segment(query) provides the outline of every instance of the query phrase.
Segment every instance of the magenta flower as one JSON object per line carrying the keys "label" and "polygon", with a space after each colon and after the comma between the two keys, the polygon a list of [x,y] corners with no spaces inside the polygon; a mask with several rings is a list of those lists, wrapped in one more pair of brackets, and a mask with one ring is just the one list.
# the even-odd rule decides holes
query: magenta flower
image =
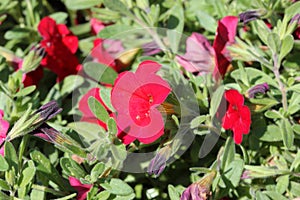
{"label": "magenta flower", "polygon": [[181,65],[188,71],[194,73],[199,73],[199,75],[206,73],[212,72],[214,66],[214,62],[215,52],[214,50],[207,39],[202,35],[198,33],[192,33],[192,35],[187,39],[186,44],[186,51],[185,55],[181,56],[177,56],[177,59],[180,65]]}
{"label": "magenta flower", "polygon": [[[6,137],[9,126],[9,123],[5,120],[3,118],[4,114],[3,110],[0,110],[0,147],[4,141]],[[0,150],[0,153],[3,157],[4,153],[4,148],[3,146]]]}
{"label": "magenta flower", "polygon": [[197,33],[193,33],[186,41],[186,53],[182,56],[177,56],[178,61],[187,71],[201,75],[206,73],[213,72],[214,78],[217,79],[224,76],[230,64],[231,60],[229,53],[229,51],[225,48],[229,45],[233,44],[235,40],[237,26],[239,18],[235,16],[226,16],[219,21],[218,24],[216,36],[212,47],[206,38],[202,35]]}
{"label": "magenta flower", "polygon": [[91,184],[83,184],[77,179],[73,177],[69,177],[69,182],[72,187],[76,190],[77,190],[78,194],[77,195],[77,200],[85,200],[87,196],[88,191],[89,192],[93,185]]}
{"label": "magenta flower", "polygon": [[100,20],[96,18],[92,18],[90,21],[91,26],[91,30],[94,35],[98,34],[101,30],[105,28],[106,24],[105,24]]}
{"label": "magenta flower", "polygon": [[171,90],[169,84],[155,73],[161,68],[161,65],[153,61],[144,61],[139,66],[136,72],[122,72],[118,77],[113,88],[111,97],[112,103],[117,112],[116,123],[117,121],[118,128],[124,132],[117,136],[121,138],[124,144],[128,144],[137,139],[141,142],[146,144],[151,143],[158,139],[164,132],[164,122],[161,114],[158,110],[157,107],[164,102]]}

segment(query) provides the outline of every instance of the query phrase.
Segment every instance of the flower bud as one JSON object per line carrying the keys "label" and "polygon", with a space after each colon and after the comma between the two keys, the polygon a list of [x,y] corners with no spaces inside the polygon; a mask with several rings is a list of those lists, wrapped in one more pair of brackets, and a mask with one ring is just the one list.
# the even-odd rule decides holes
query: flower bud
{"label": "flower bud", "polygon": [[246,11],[239,14],[240,22],[242,22],[245,26],[248,22],[258,19],[261,15],[261,13],[260,12],[256,10],[251,10],[253,11],[249,10],[251,11]]}
{"label": "flower bud", "polygon": [[254,98],[255,96],[255,94],[260,93],[265,94],[269,89],[269,85],[266,83],[261,83],[263,84],[259,84],[254,86],[248,90],[246,95],[247,95],[248,98]]}
{"label": "flower bud", "polygon": [[153,159],[150,162],[150,164],[147,171],[149,175],[150,175],[154,174],[156,178],[157,177],[163,172],[164,168],[165,170],[167,160],[170,158],[171,154],[171,147],[168,145],[160,149]]}
{"label": "flower bud", "polygon": [[216,174],[216,172],[214,171],[212,171],[197,182],[190,185],[182,194],[180,200],[207,200],[211,194],[210,189],[210,187]]}

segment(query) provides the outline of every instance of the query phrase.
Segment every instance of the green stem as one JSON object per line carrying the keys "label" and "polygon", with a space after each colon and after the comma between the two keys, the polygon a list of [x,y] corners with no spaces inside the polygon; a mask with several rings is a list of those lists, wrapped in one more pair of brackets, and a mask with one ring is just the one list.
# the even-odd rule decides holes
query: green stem
{"label": "green stem", "polygon": [[25,135],[22,139],[21,144],[20,142],[19,154],[19,158],[18,163],[19,161],[19,167],[20,165],[19,169],[22,169],[22,161],[23,155],[25,151],[29,137],[29,135]]}

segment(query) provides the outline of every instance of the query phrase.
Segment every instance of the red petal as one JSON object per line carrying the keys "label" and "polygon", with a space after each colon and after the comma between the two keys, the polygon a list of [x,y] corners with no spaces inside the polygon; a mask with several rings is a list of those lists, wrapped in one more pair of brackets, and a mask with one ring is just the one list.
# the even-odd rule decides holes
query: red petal
{"label": "red petal", "polygon": [[56,23],[52,18],[48,17],[44,17],[40,22],[38,26],[38,30],[41,35],[42,36],[44,40],[48,40],[53,37],[55,37],[58,33],[59,35],[58,30],[56,24]]}
{"label": "red petal", "polygon": [[240,127],[236,126],[238,127],[235,126],[233,130],[234,136],[234,140],[236,144],[241,144],[243,136],[242,130],[238,128]]}
{"label": "red petal", "polygon": [[226,91],[225,92],[225,99],[231,104],[233,105],[231,106],[236,106],[238,107],[243,105],[244,103],[244,98],[237,90],[231,89]]}

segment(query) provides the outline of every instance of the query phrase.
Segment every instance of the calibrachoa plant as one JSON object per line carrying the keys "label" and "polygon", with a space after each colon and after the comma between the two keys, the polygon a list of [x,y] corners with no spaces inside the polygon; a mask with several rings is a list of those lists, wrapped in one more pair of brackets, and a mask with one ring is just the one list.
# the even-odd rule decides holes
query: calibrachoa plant
{"label": "calibrachoa plant", "polygon": [[29,199],[33,200],[50,199],[104,200],[109,199],[160,199],[183,200],[228,199],[270,199],[279,200],[300,198],[300,35],[300,2],[291,0],[221,1],[177,0],[156,1],[142,0],[60,0],[54,1],[18,0],[1,0],[0,6],[0,200]]}

